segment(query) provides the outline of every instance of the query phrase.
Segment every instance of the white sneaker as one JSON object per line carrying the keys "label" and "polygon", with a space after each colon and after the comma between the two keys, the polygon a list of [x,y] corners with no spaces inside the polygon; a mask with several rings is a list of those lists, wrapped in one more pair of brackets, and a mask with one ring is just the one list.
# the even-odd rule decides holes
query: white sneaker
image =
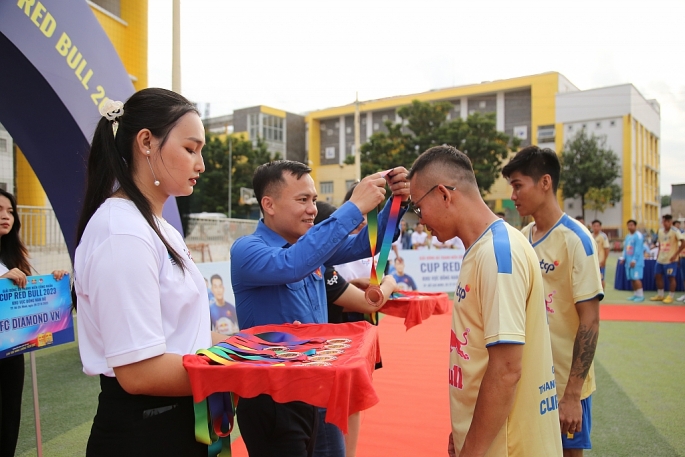
{"label": "white sneaker", "polygon": [[678,298],[677,297],[677,301],[681,302],[685,302],[685,294],[683,295]]}

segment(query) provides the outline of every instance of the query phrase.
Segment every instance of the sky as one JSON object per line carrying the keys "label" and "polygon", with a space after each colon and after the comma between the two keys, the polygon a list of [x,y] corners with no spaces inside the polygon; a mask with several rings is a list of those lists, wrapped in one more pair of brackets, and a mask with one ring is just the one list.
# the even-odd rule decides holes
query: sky
{"label": "sky", "polygon": [[[565,1],[423,0],[306,1],[286,0],[181,0],[181,58],[183,95],[196,102],[210,103],[211,117],[231,113],[234,109],[262,105],[299,113],[352,103],[357,92],[361,101],[554,71],[560,72],[581,90],[632,83],[646,99],[657,99],[661,108],[661,195],[671,195],[671,184],[685,183],[685,30],[685,0],[620,1],[588,0]],[[149,0],[149,86],[171,88],[172,0]]]}

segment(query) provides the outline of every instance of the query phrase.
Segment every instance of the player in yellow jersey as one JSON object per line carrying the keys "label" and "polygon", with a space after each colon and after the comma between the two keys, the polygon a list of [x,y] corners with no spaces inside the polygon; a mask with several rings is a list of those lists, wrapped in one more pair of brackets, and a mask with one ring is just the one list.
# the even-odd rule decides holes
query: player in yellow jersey
{"label": "player in yellow jersey", "polygon": [[610,246],[608,236],[602,230],[602,223],[598,220],[594,220],[591,225],[592,229],[592,234],[597,246],[598,258],[603,290],[605,287],[605,276],[606,262],[608,258],[610,250]]}
{"label": "player in yellow jersey", "polygon": [[603,297],[603,293],[595,244],[587,228],[561,211],[557,197],[560,169],[560,163],[554,151],[531,146],[521,150],[503,169],[503,174],[508,180],[513,189],[511,198],[521,216],[533,216],[535,222],[524,228],[522,232],[529,240],[537,254],[544,283],[554,362],[564,456],[583,456],[583,449],[591,449],[590,433],[591,425],[591,395],[595,388],[593,361],[599,332],[599,302]]}
{"label": "player in yellow jersey", "polygon": [[451,456],[522,457],[562,455],[556,386],[541,274],[535,253],[521,233],[494,214],[481,198],[471,163],[467,156],[450,146],[438,146],[425,151],[414,163],[408,177],[414,212],[438,240],[444,242],[458,236],[463,242],[466,249],[453,304],[449,378],[450,405],[452,428],[448,450]]}
{"label": "player in yellow jersey", "polygon": [[[662,215],[662,221],[663,227],[659,229],[658,236],[659,247],[655,272],[655,280],[658,293],[649,300],[656,301],[662,301],[666,304],[671,304],[674,300],[674,294],[676,287],[676,280],[678,268],[679,256],[680,252],[685,248],[685,239],[682,234],[672,226],[672,217],[670,214]],[[669,277],[669,295],[664,298],[664,276]]]}

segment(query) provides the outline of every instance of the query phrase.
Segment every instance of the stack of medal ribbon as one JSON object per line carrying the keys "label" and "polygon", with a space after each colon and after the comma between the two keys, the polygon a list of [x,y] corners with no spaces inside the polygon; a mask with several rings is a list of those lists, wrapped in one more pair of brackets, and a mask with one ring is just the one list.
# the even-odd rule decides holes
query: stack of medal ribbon
{"label": "stack of medal ribbon", "polygon": [[[271,332],[254,335],[240,332],[207,349],[200,349],[196,354],[207,361],[209,365],[251,364],[265,366],[329,366],[350,347],[352,340],[345,338],[326,339],[322,338],[298,339],[292,334],[284,332]],[[209,456],[217,456],[224,449],[230,449],[229,441],[219,439],[229,436],[233,428],[237,396],[228,392],[217,392],[209,395],[205,400],[194,404],[195,418],[195,433],[197,440],[210,446]]]}

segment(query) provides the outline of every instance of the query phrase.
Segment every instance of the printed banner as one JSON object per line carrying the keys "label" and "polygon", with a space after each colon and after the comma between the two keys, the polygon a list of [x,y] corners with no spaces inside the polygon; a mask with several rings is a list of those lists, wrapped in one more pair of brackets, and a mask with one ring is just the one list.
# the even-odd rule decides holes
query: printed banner
{"label": "printed banner", "polygon": [[0,359],[47,347],[74,341],[74,333],[71,309],[72,303],[71,299],[69,275],[65,275],[59,282],[52,275],[28,276],[28,282],[25,288],[18,287],[9,279],[0,279]]}
{"label": "printed banner", "polygon": [[424,292],[454,292],[456,288],[463,258],[465,251],[463,247],[459,249],[402,250],[400,252],[401,262],[393,258],[388,272],[393,275],[402,289],[409,290],[416,290]]}

